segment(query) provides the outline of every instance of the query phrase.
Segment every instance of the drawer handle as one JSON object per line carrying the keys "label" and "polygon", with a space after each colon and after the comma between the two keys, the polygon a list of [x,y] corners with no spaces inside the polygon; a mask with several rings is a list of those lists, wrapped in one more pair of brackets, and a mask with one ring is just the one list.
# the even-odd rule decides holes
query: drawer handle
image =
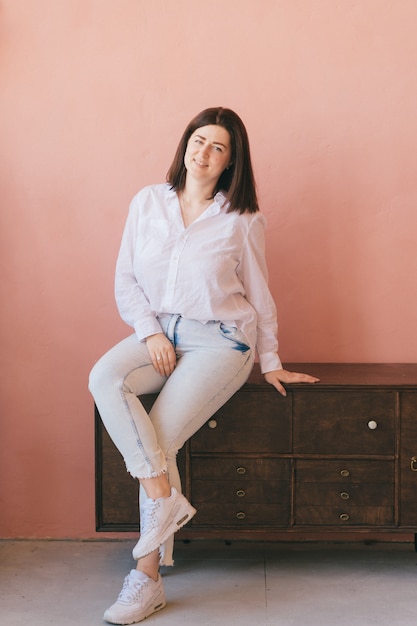
{"label": "drawer handle", "polygon": [[374,420],[370,420],[367,425],[370,430],[376,430],[378,427],[378,423]]}
{"label": "drawer handle", "polygon": [[246,472],[246,468],[241,466],[240,466],[236,468],[237,473],[241,475],[245,474]]}
{"label": "drawer handle", "polygon": [[237,519],[242,520],[246,518],[246,514],[242,511],[241,511],[236,514]]}
{"label": "drawer handle", "polygon": [[348,521],[349,519],[349,515],[346,513],[341,513],[339,517],[341,521]]}
{"label": "drawer handle", "polygon": [[342,469],[340,472],[340,475],[343,477],[349,477],[350,475],[350,471],[346,469]]}
{"label": "drawer handle", "polygon": [[218,424],[216,420],[214,419],[210,419],[208,422],[208,424],[209,428],[214,429],[216,428]]}
{"label": "drawer handle", "polygon": [[244,497],[246,494],[247,493],[243,490],[239,490],[236,492],[236,496],[239,497]]}
{"label": "drawer handle", "polygon": [[349,493],[345,492],[341,492],[340,495],[340,497],[344,500],[348,500],[350,497]]}
{"label": "drawer handle", "polygon": [[411,458],[410,467],[413,472],[417,472],[417,457],[415,456]]}

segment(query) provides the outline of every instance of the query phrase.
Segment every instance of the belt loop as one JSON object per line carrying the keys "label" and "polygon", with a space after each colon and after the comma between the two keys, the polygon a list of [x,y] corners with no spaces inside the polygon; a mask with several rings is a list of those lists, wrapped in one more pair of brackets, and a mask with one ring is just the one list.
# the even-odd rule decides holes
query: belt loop
{"label": "belt loop", "polygon": [[170,340],[173,344],[175,347],[176,343],[176,339],[175,334],[176,327],[182,315],[178,314],[173,314],[168,324],[167,328],[166,335]]}

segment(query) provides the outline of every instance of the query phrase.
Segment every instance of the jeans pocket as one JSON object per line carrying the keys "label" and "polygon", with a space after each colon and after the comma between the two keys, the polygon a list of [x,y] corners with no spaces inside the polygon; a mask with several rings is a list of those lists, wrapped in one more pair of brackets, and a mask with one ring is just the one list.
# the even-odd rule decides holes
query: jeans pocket
{"label": "jeans pocket", "polygon": [[245,336],[237,327],[223,323],[224,322],[219,322],[217,327],[221,335],[226,339],[233,342],[233,349],[239,350],[243,353],[247,352],[251,348],[248,344]]}

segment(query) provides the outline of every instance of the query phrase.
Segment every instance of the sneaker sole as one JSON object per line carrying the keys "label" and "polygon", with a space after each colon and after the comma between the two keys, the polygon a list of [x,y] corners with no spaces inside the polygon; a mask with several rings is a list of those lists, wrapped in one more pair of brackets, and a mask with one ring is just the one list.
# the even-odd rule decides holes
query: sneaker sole
{"label": "sneaker sole", "polygon": [[117,624],[125,626],[143,621],[143,620],[166,607],[167,603],[164,594],[159,600],[156,605],[151,605],[145,610],[144,614],[130,618],[126,621],[117,620],[117,618],[106,617],[106,612],[102,618],[107,622],[113,624]]}
{"label": "sneaker sole", "polygon": [[157,549],[173,534],[189,521],[190,521],[197,511],[187,500],[185,505],[180,507],[174,517],[176,518],[180,515],[179,519],[172,520],[160,535],[155,543],[143,548],[140,544],[140,539],[132,551],[133,558],[137,560],[146,556]]}

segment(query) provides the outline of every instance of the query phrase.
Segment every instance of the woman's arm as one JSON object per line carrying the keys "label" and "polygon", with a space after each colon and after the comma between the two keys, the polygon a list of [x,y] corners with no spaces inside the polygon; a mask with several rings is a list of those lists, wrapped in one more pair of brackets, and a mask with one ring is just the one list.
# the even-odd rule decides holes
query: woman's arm
{"label": "woman's arm", "polygon": [[265,220],[259,213],[252,222],[243,248],[241,264],[241,274],[246,294],[246,298],[256,310],[258,319],[257,328],[257,348],[261,369],[266,381],[273,385],[285,397],[287,392],[281,383],[312,383],[319,382],[318,378],[303,373],[293,372],[283,369],[278,354],[278,343],[277,334],[278,328],[275,304],[268,286],[268,274],[265,257]]}
{"label": "woman's arm", "polygon": [[136,246],[140,245],[139,213],[138,196],[136,196],[131,203],[123,234],[120,248],[116,265],[115,284],[115,298],[119,313],[124,322],[134,328],[139,340],[142,340],[151,335],[162,332],[160,325],[152,311],[148,300],[135,275],[134,268],[134,261]]}

